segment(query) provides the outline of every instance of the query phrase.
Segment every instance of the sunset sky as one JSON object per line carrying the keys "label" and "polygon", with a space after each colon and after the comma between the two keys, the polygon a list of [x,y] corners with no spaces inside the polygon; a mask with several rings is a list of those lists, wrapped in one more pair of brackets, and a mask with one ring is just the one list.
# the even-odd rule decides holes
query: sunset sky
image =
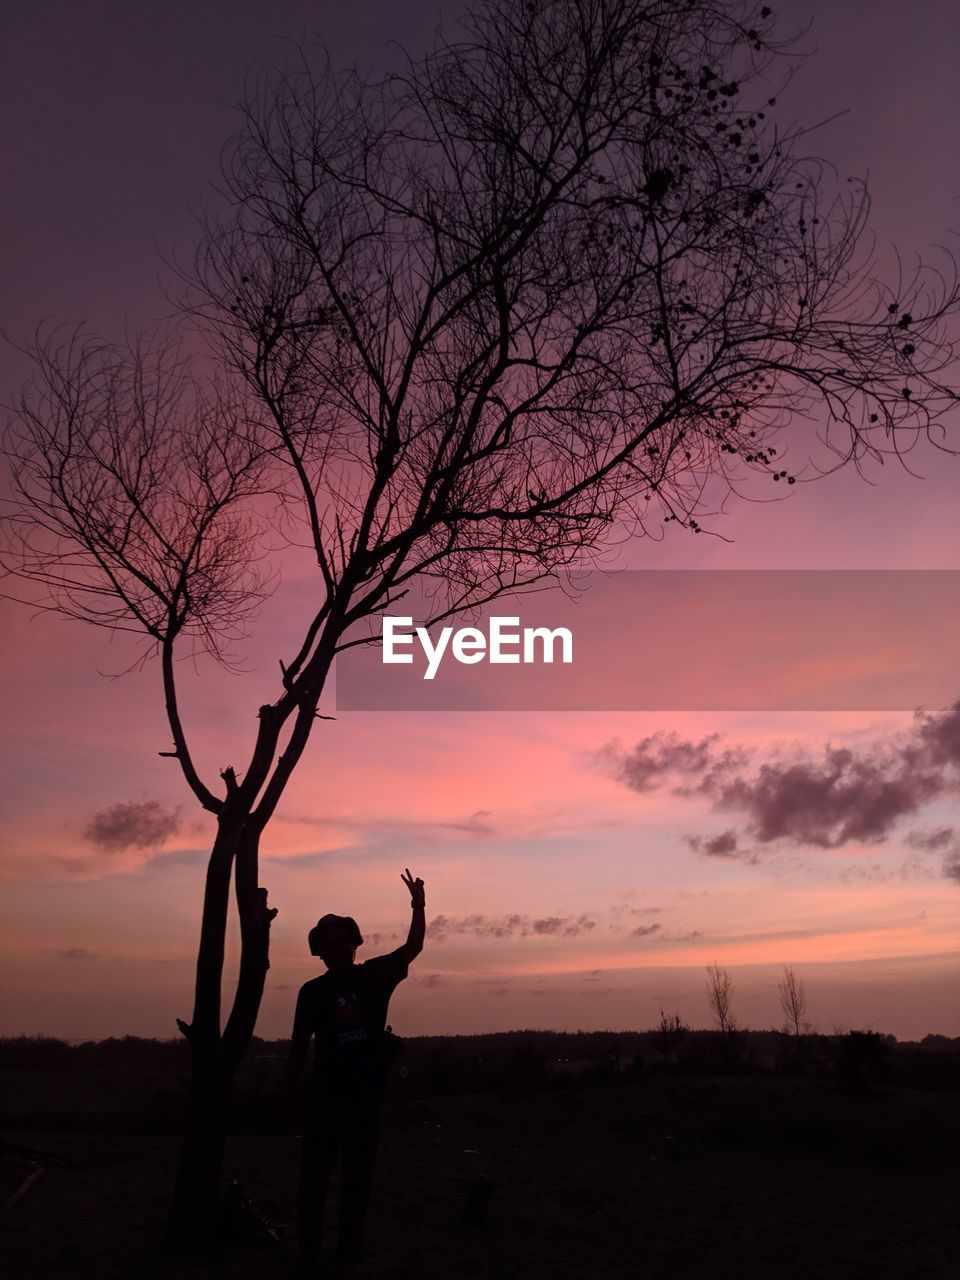
{"label": "sunset sky", "polygon": [[[779,1024],[776,984],[786,962],[805,980],[815,1026],[871,1027],[903,1037],[960,1033],[960,707],[958,686],[918,710],[796,711],[348,712],[322,723],[265,839],[261,879],[278,909],[260,1035],[288,1034],[297,986],[317,971],[304,938],[325,911],[355,914],[368,941],[358,958],[397,946],[410,919],[404,866],[427,882],[427,946],[390,1009],[401,1035],[539,1027],[566,1029],[649,1027],[662,1008],[708,1026],[703,967],[717,960],[732,971],[738,1022],[754,1028]],[[161,256],[188,249],[247,64],[275,37],[319,30],[337,61],[380,69],[397,56],[392,40],[416,53],[457,4],[220,0],[82,4],[39,0],[7,15],[0,71],[9,152],[1,196],[0,328],[17,341],[49,317],[116,336],[165,313]],[[4,720],[2,1034],[173,1036],[175,1017],[189,1015],[203,870],[212,827],[170,761],[156,666],[124,675],[136,651],[128,640],[0,602]],[[813,146],[846,174],[869,175],[878,260],[895,272],[894,242],[905,265],[960,227],[960,90],[955,73],[960,11],[952,0],[908,6],[888,0],[794,0],[774,6],[788,32],[813,21],[803,43],[817,51],[781,96],[781,118],[822,124]],[[636,569],[960,569],[960,460],[922,446],[911,455],[912,474],[889,464],[793,486],[788,500],[733,503],[715,526],[724,539],[677,532],[624,547],[618,565]],[[247,755],[258,704],[277,697],[277,660],[290,652],[311,586],[294,566],[244,651],[246,674],[230,676],[208,664],[182,670],[187,723],[206,779]],[[27,373],[9,348],[0,357],[5,401]],[[851,671],[875,661],[868,633],[851,639]],[[643,607],[637,608],[623,642],[643,653]],[[722,620],[748,651],[748,619]],[[845,803],[838,807],[828,779],[843,769]],[[804,431],[790,436],[800,466]]]}

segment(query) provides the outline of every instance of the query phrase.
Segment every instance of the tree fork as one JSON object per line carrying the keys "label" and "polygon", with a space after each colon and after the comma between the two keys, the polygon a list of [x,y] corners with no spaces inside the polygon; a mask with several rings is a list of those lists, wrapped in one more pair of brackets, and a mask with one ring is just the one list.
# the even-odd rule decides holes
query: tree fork
{"label": "tree fork", "polygon": [[236,1069],[253,1034],[262,998],[269,961],[270,927],[278,909],[269,907],[267,889],[257,884],[260,824],[251,819],[241,835],[235,863],[235,888],[241,931],[241,954],[237,987],[232,1008],[222,1038],[224,1054],[232,1069]]}

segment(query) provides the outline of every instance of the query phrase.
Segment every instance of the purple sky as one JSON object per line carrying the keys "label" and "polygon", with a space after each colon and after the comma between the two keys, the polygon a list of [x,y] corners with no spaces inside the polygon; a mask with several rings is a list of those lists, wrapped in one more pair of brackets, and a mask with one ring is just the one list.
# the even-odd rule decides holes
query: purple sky
{"label": "purple sky", "polygon": [[[910,732],[910,714],[872,714],[353,715],[319,734],[272,832],[264,878],[279,909],[262,1034],[287,1031],[295,986],[311,974],[302,934],[323,910],[353,910],[385,948],[407,914],[399,872],[407,864],[428,881],[428,918],[447,918],[398,999],[398,1024],[410,1032],[538,1025],[575,1027],[649,1025],[663,1000],[704,1025],[703,964],[718,959],[732,967],[748,1025],[774,1023],[778,966],[791,961],[805,976],[818,1025],[870,1023],[902,1035],[959,1031],[956,996],[960,887],[941,875],[942,848],[918,852],[909,835],[953,825],[957,808],[947,792],[879,843],[816,850],[785,836],[757,862],[704,856],[687,838],[711,839],[721,822],[707,809],[663,791],[638,795],[589,763],[605,744],[674,731],[694,741],[711,732],[763,754],[898,741]],[[7,12],[0,59],[7,153],[1,199],[3,329],[16,340],[47,318],[118,334],[166,313],[160,253],[185,252],[231,122],[244,68],[273,38],[317,29],[338,61],[381,67],[398,56],[393,40],[416,52],[457,5],[224,0],[135,4],[39,0]],[[167,743],[154,669],[111,684],[96,673],[123,668],[124,644],[0,603],[9,764],[1,827],[6,865],[4,967],[13,979],[1,1032],[172,1034],[173,1017],[187,1011],[206,826],[159,750]],[[811,144],[845,174],[870,175],[879,262],[891,269],[895,240],[905,264],[960,226],[959,88],[960,7],[950,0],[792,3],[774,6],[786,31],[814,22],[801,43],[816,52],[780,98],[784,120],[826,121]],[[737,505],[722,524],[732,543],[679,535],[629,548],[623,562],[639,568],[960,568],[959,461],[920,449],[915,459],[919,479],[886,465],[797,487],[788,501]],[[200,758],[212,769],[225,764],[270,684],[296,620],[296,583],[280,615],[267,618],[249,650],[251,674],[233,683],[207,669],[186,684]],[[124,818],[176,814],[166,840],[121,829],[113,841],[93,838]],[[6,396],[25,373],[17,353],[1,352]],[[548,929],[497,926],[509,918],[568,922]]]}

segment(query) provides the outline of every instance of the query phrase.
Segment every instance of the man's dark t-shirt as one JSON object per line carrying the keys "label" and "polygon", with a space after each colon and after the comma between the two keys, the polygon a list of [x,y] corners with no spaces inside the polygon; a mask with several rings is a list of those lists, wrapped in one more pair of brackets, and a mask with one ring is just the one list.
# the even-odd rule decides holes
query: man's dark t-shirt
{"label": "man's dark t-shirt", "polygon": [[385,1029],[389,1000],[396,986],[407,976],[408,964],[401,949],[339,971],[329,971],[303,985],[298,996],[294,1025],[294,1037],[315,1037],[314,1088],[354,1093],[379,1088],[386,1074]]}

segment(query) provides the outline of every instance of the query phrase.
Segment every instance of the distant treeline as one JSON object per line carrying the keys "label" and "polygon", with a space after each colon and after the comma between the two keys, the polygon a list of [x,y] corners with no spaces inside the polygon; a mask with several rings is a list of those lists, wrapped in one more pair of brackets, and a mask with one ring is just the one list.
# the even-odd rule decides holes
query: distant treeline
{"label": "distant treeline", "polygon": [[[943,1091],[960,1091],[960,1039],[935,1034],[907,1043],[871,1030],[796,1035],[780,1031],[733,1030],[726,1033],[689,1029],[678,1019],[664,1019],[660,1028],[644,1031],[566,1033],[531,1029],[478,1035],[406,1037],[388,1081],[391,1095],[412,1098],[455,1093],[505,1093],[528,1090],[640,1086],[647,1076],[796,1075],[821,1079],[850,1090],[897,1087]],[[79,1043],[39,1036],[0,1038],[0,1123],[75,1128],[134,1126],[157,1132],[178,1127],[189,1071],[189,1048],[183,1039],[162,1041],[131,1036]],[[247,1131],[265,1130],[282,1123],[281,1081],[289,1041],[255,1039],[240,1074],[233,1106],[233,1128]]]}

